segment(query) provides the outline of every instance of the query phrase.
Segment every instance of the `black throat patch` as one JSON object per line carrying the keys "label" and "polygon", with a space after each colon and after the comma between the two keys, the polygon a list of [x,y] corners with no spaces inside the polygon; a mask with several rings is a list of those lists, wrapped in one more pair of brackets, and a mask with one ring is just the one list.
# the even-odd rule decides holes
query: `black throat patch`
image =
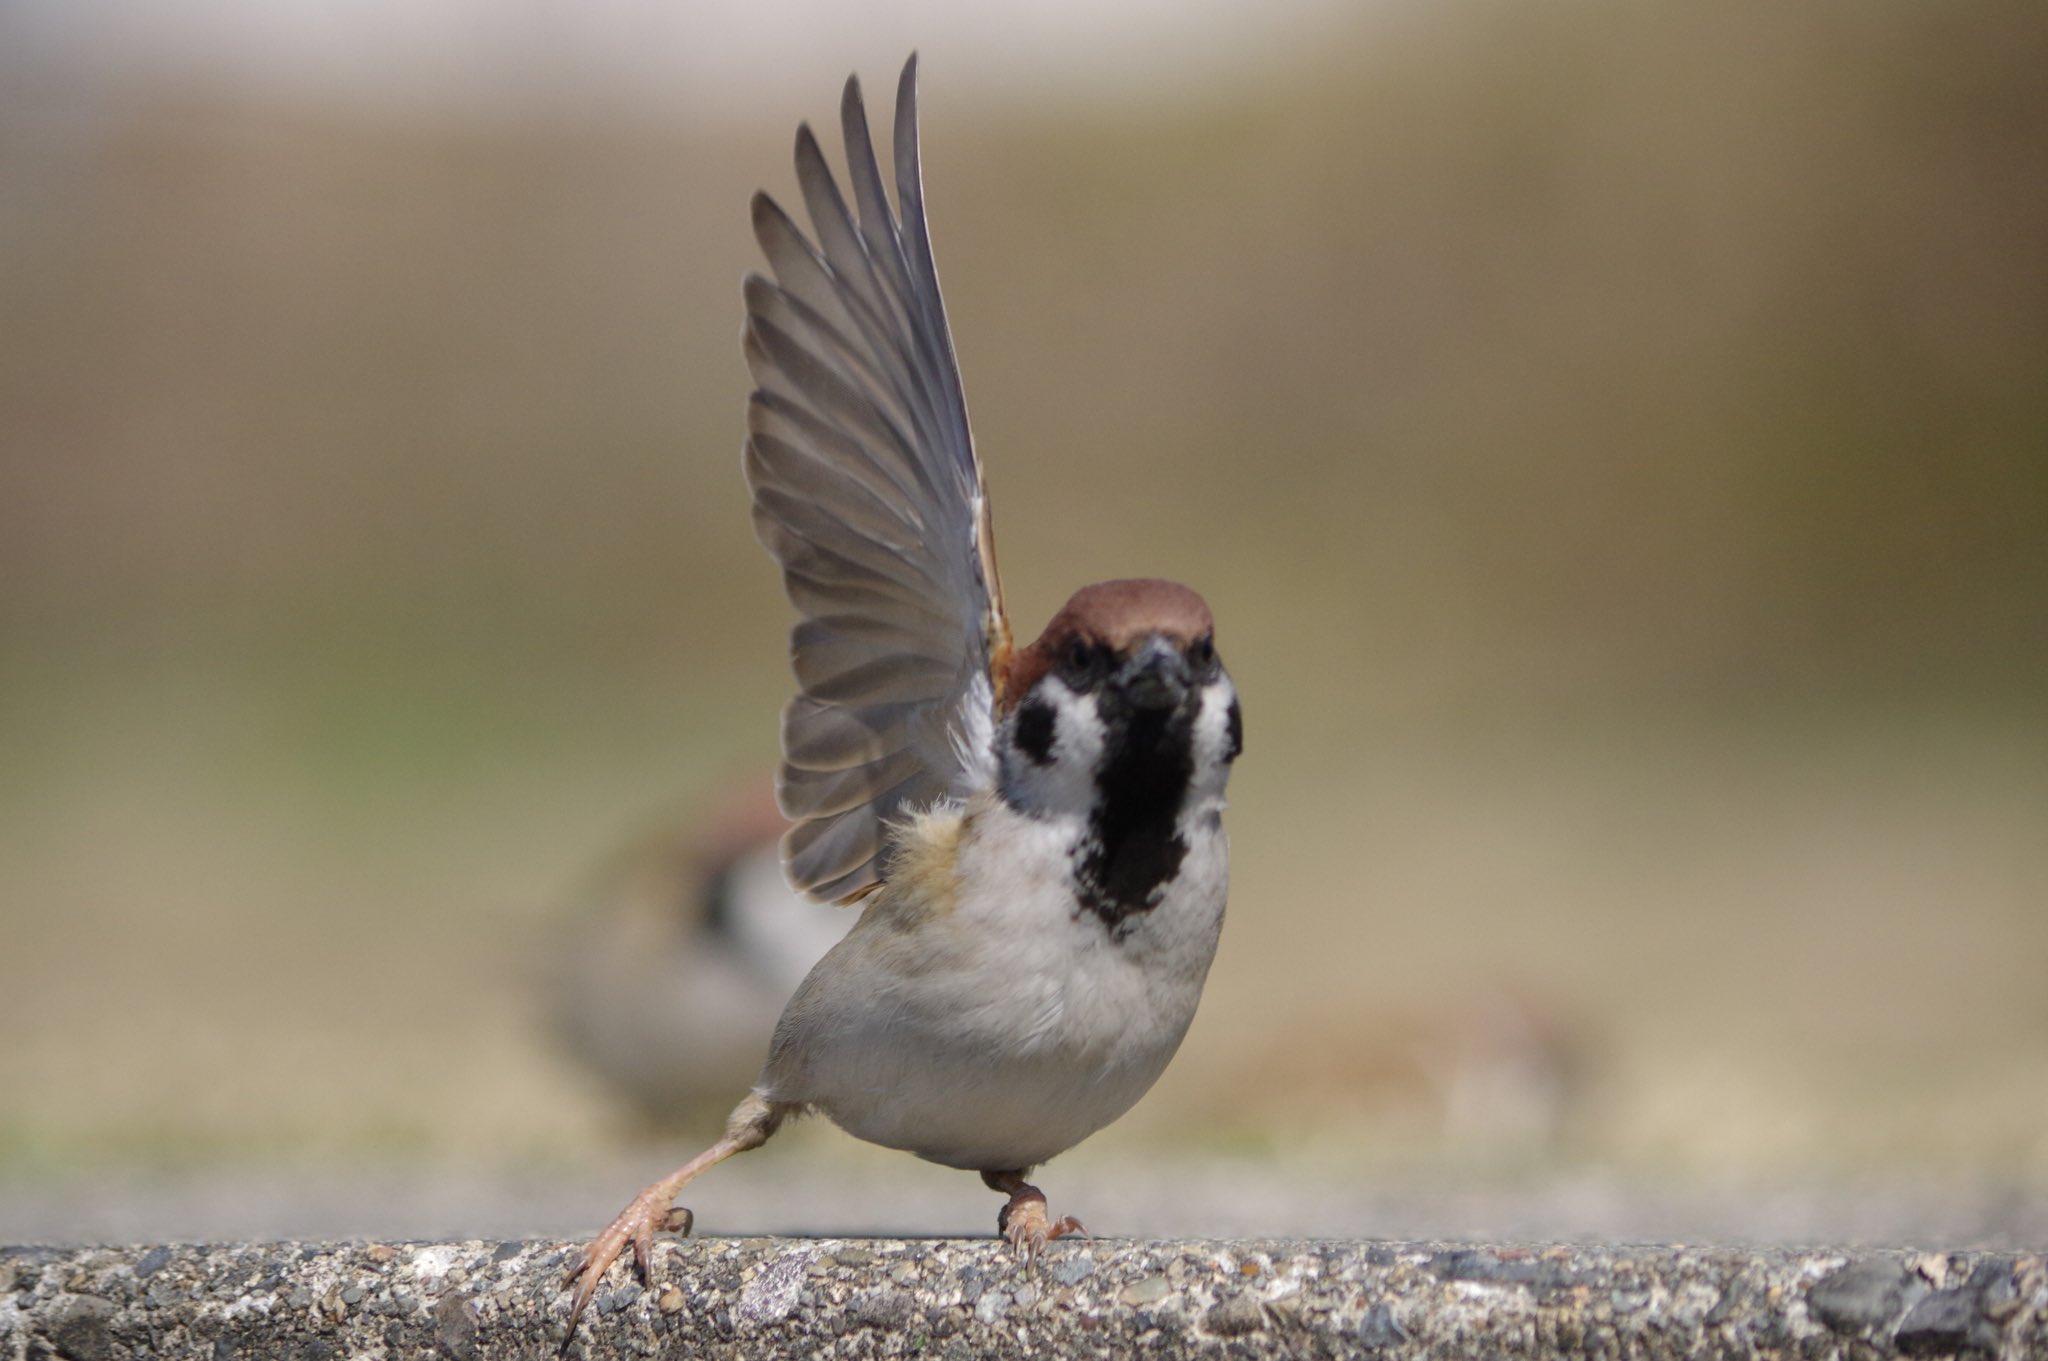
{"label": "black throat patch", "polygon": [[1128,930],[1130,919],[1155,907],[1165,886],[1175,878],[1188,849],[1177,828],[1178,817],[1193,773],[1193,710],[1185,708],[1171,710],[1126,706],[1106,691],[1100,697],[1113,738],[1095,779],[1097,796],[1086,836],[1077,855],[1075,875],[1080,902],[1120,938]]}

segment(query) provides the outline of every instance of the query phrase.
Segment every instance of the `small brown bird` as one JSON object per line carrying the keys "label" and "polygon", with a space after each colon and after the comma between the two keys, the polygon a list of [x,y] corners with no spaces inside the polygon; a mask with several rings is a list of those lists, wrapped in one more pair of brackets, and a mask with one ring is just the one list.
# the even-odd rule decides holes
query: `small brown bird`
{"label": "small brown bird", "polygon": [[1223,794],[1242,744],[1239,701],[1216,650],[1210,609],[1192,589],[1162,580],[1116,580],[1077,590],[1030,646],[1014,650],[999,588],[987,502],[924,221],[913,56],[899,79],[894,136],[896,207],[888,199],[857,80],[847,81],[841,108],[852,204],[847,203],[807,125],[797,133],[796,170],[815,243],[765,194],[753,199],[753,227],[775,277],[747,279],[745,349],[754,379],[745,456],[758,536],[778,561],[798,615],[791,648],[799,692],[783,713],[779,803],[795,824],[783,843],[790,882],[815,898],[866,904],[852,930],[813,967],[776,1024],[764,1069],[715,1144],[635,1197],[574,1265],[570,1336],[608,1267],[630,1243],[644,1279],[654,1231],[689,1222],[673,1198],[706,1168],[765,1142],[789,1116],[815,1110],[857,1137],[979,1174],[1005,1197],[998,1230],[1027,1254],[1079,1224],[1051,1218],[1026,1173],[1123,1115],[1159,1077],[1191,1023],[1219,936],[1228,886]]}
{"label": "small brown bird", "polygon": [[722,1114],[759,1071],[763,1040],[810,969],[850,929],[856,914],[795,892],[783,871],[778,844],[790,825],[775,805],[769,771],[731,782],[684,815],[634,839],[609,858],[581,889],[577,909],[546,944],[547,990],[555,1037],[566,1051],[631,1107],[648,1129],[698,1122],[711,1110]]}

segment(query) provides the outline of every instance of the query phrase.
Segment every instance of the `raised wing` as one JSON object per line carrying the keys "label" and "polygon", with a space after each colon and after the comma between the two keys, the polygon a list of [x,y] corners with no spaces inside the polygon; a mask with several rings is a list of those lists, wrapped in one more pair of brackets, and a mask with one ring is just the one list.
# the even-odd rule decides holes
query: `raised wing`
{"label": "raised wing", "polygon": [[965,758],[985,741],[1010,649],[983,486],[932,256],[921,198],[914,54],[898,82],[893,159],[900,216],[888,201],[856,77],[848,80],[840,109],[853,202],[850,210],[807,124],[796,136],[796,170],[816,244],[764,193],[753,199],[753,228],[775,277],[747,278],[745,351],[754,378],[745,461],[758,537],[782,565],[787,593],[801,616],[790,642],[799,693],[784,710],[778,800],[795,825],[784,840],[785,863],[793,885],[817,898],[851,902],[879,884],[885,824],[960,787]]}

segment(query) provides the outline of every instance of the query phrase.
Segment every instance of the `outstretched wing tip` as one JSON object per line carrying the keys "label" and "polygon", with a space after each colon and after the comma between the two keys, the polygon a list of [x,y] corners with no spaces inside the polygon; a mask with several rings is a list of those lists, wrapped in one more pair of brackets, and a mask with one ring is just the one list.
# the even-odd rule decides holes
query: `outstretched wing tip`
{"label": "outstretched wing tip", "polygon": [[925,222],[917,142],[917,52],[911,52],[899,76],[892,143],[896,202],[888,199],[857,73],[845,81],[841,103],[847,178],[835,176],[811,124],[798,126],[794,156],[805,228],[769,193],[755,193],[749,211],[770,272],[747,277],[744,349],[755,378],[743,465],[753,495],[756,533],[779,562],[800,618],[792,640],[801,723],[785,725],[778,803],[794,823],[782,846],[791,885],[816,901],[855,902],[880,885],[886,828],[903,814],[957,791],[965,772],[953,731],[986,728],[969,710],[1000,694],[1009,648],[983,488]]}

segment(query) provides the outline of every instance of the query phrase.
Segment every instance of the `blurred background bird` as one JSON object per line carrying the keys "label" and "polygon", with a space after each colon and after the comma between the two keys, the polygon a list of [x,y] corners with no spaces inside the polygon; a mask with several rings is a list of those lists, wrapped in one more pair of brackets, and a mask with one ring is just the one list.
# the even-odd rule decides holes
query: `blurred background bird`
{"label": "blurred background bird", "polygon": [[649,1128],[689,1128],[716,1121],[758,1074],[775,1021],[806,973],[855,920],[857,912],[811,901],[791,889],[781,863],[780,838],[787,829],[766,777],[730,785],[723,798],[677,825],[656,828],[612,858],[565,921],[546,986],[560,1038],[574,1059],[589,1066]]}

